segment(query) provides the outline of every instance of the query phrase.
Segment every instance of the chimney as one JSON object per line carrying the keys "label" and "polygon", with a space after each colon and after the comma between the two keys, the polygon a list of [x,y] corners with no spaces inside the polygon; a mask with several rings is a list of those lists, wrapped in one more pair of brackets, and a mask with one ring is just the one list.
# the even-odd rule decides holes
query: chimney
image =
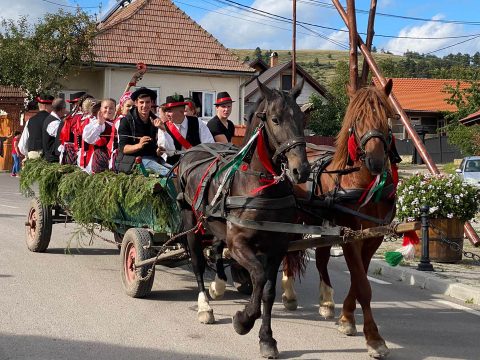
{"label": "chimney", "polygon": [[274,67],[278,65],[278,53],[276,52],[272,52],[270,56],[270,67]]}

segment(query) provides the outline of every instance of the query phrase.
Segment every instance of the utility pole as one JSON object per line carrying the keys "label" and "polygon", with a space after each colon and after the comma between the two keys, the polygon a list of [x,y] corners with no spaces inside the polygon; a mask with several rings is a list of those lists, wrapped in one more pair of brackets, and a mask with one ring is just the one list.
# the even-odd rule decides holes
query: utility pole
{"label": "utility pole", "polygon": [[292,89],[296,84],[296,0],[292,0],[293,8],[293,20],[292,27],[293,25],[292,34]]}

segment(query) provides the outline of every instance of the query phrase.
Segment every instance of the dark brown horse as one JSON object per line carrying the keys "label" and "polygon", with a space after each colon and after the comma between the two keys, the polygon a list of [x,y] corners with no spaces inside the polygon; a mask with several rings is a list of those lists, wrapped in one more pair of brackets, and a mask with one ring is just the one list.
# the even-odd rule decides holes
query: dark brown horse
{"label": "dark brown horse", "polygon": [[[336,146],[330,162],[322,171],[317,172],[318,183],[314,191],[313,199],[317,199],[325,204],[330,203],[332,207],[317,208],[313,211],[318,213],[317,222],[326,218],[338,225],[357,230],[390,223],[393,219],[395,212],[395,186],[396,170],[392,170],[391,165],[399,161],[394,145],[394,141],[387,121],[396,115],[388,100],[392,85],[390,80],[384,89],[369,87],[358,90],[351,100],[346,113],[341,130],[336,140]],[[364,317],[364,331],[368,351],[371,356],[377,358],[386,356],[389,351],[375,324],[370,305],[372,294],[370,284],[367,278],[367,272],[372,257],[382,242],[382,237],[342,245],[344,256],[350,272],[351,285],[338,322],[340,331],[347,335],[356,335],[354,312],[357,300],[361,305]],[[327,269],[331,247],[318,247],[315,251],[317,268],[320,274],[320,314],[327,319],[334,318],[334,308],[333,291]],[[288,269],[287,261],[282,284],[285,291],[283,295],[284,305],[292,311],[296,307],[296,296],[293,286],[293,275]],[[385,177],[384,189],[379,188],[377,194],[367,190],[378,176],[380,181]],[[319,161],[319,157],[325,158],[325,151],[312,153],[308,160],[313,164]],[[305,188],[298,191],[301,197],[305,197]],[[350,213],[348,209],[356,211],[357,215]],[[347,171],[358,167],[358,171]],[[374,195],[368,202],[369,195]],[[308,200],[305,205],[308,209]],[[314,221],[311,216],[309,221]]]}
{"label": "dark brown horse", "polygon": [[[243,311],[238,311],[233,318],[233,326],[237,333],[246,334],[253,328],[256,319],[262,316],[262,324],[259,334],[261,356],[275,358],[279,355],[271,328],[271,312],[275,296],[275,287],[278,270],[293,235],[255,229],[252,224],[264,225],[270,222],[293,223],[298,219],[292,184],[305,183],[311,170],[306,157],[303,115],[295,100],[300,93],[303,82],[287,93],[269,89],[259,82],[263,98],[258,104],[246,131],[245,147],[251,137],[257,134],[252,146],[245,154],[241,165],[232,177],[228,176],[230,170],[221,171],[232,158],[227,156],[222,160],[215,152],[220,153],[224,147],[220,144],[209,144],[207,151],[204,145],[189,150],[180,161],[177,180],[180,191],[179,201],[186,230],[193,228],[202,218],[205,229],[227,245],[232,257],[250,273],[254,289],[250,300]],[[203,323],[214,323],[214,316],[206,295],[203,278],[205,260],[202,251],[201,235],[190,232],[187,237],[193,268],[198,284],[198,320]],[[263,301],[263,317],[260,309]]]}

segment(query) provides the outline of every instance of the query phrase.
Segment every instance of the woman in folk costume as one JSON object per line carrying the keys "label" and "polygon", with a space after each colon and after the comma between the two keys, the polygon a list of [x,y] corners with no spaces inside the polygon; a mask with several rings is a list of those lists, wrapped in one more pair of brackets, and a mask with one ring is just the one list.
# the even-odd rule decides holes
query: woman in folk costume
{"label": "woman in folk costume", "polygon": [[111,99],[105,99],[100,103],[100,107],[95,116],[90,117],[84,127],[82,135],[85,144],[88,144],[85,161],[87,165],[83,169],[89,173],[97,173],[108,170],[110,157],[109,155],[108,144],[112,131],[114,117],[116,104],[115,100]]}
{"label": "woman in folk costume", "polygon": [[71,111],[63,121],[63,125],[58,135],[60,144],[59,150],[60,154],[60,164],[78,164],[78,155],[81,144],[81,121],[84,116],[84,112],[82,108],[85,101],[89,99],[93,99],[93,97],[84,92],[80,92],[72,95],[74,99],[70,100],[65,100],[73,106]]}
{"label": "woman in folk costume", "polygon": [[[88,148],[88,144],[84,144],[82,136],[85,125],[88,124],[89,120],[93,115],[93,107],[99,102],[93,98],[88,98],[83,102],[81,107],[82,111],[81,117],[77,118],[76,121],[72,126],[73,131],[74,135],[74,142],[78,149],[77,152],[77,165],[83,169],[84,169],[87,164],[86,160],[86,149]],[[100,105],[98,103],[98,108]]]}
{"label": "woman in folk costume", "polygon": [[109,153],[110,158],[109,167],[111,170],[115,170],[114,165],[118,147],[119,140],[118,135],[118,130],[120,123],[121,119],[124,118],[131,108],[133,107],[134,103],[131,97],[132,92],[128,91],[123,94],[120,99],[117,111],[118,116],[114,119],[109,141],[107,146]]}

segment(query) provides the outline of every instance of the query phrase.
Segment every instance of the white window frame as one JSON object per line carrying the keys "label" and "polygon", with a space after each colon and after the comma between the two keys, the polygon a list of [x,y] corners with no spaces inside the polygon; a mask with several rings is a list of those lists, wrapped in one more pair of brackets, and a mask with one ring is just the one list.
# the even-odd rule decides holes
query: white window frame
{"label": "white window frame", "polygon": [[[206,121],[210,120],[214,115],[215,117],[215,108],[214,104],[216,100],[216,91],[204,90],[191,90],[190,93],[190,98],[193,98],[193,93],[201,93],[202,95],[202,114],[199,114],[199,119],[203,120],[201,121]],[[206,114],[205,111],[206,107],[205,98],[205,94],[209,94],[212,95],[212,102],[211,106],[212,110],[212,114],[210,115]]]}

